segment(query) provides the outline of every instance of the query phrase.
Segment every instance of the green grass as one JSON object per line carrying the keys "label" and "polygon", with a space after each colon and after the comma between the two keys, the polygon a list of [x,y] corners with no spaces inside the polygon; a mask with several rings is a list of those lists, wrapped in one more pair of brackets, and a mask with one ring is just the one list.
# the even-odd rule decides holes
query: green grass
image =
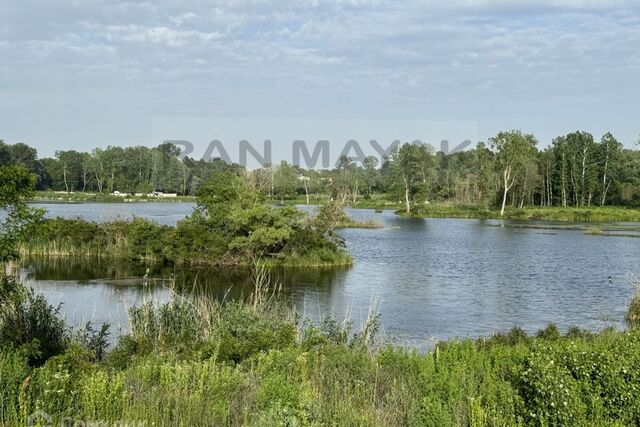
{"label": "green grass", "polygon": [[346,220],[341,222],[337,224],[335,228],[339,229],[342,228],[350,228],[371,229],[376,229],[385,227],[381,222],[376,220],[356,221],[351,218],[347,218]]}
{"label": "green grass", "polygon": [[78,344],[70,344],[66,350],[37,368],[31,367],[21,350],[4,346],[0,352],[0,425],[26,425],[29,414],[41,410],[59,420],[63,418],[108,424],[143,422],[147,425],[346,426],[446,426],[591,425],[613,426],[636,425],[640,422],[640,329],[621,332],[610,330],[594,333],[572,329],[563,337],[553,325],[532,337],[517,329],[485,339],[444,342],[425,354],[376,342],[377,317],[373,314],[362,328],[355,329],[330,317],[319,324],[301,320],[288,306],[277,302],[272,286],[265,277],[257,279],[257,291],[242,302],[222,304],[204,296],[189,298],[177,297],[165,306],[148,303],[130,311],[131,330],[103,361],[95,361],[91,352]]}
{"label": "green grass", "polygon": [[[266,258],[258,260],[255,265],[271,268],[281,267],[294,268],[330,269],[340,267],[347,267],[353,265],[353,259],[347,251],[342,250],[335,253],[328,253],[324,251],[317,251],[304,255],[296,257]],[[253,265],[245,265],[245,267],[250,267]]]}
{"label": "green grass", "polygon": [[512,208],[507,208],[503,217],[501,217],[499,209],[476,206],[456,205],[434,205],[417,207],[410,215],[415,217],[434,218],[462,218],[495,219],[535,220],[554,221],[595,222],[640,222],[640,209],[617,207],[570,207],[566,208],[558,207],[526,207],[522,209]]}
{"label": "green grass", "polygon": [[[640,209],[636,208],[611,206],[599,207],[544,207],[530,206],[522,209],[507,207],[505,215],[501,217],[499,208],[490,206],[451,204],[435,204],[414,206],[413,212],[407,216],[429,218],[495,219],[562,221],[585,222],[640,222]],[[404,212],[404,205],[401,201],[393,200],[386,194],[376,194],[368,198],[360,197],[356,203],[349,203],[354,208],[383,210],[388,209],[396,210],[401,215],[406,216]],[[326,196],[320,195],[311,195],[310,204],[317,204],[326,203]],[[284,201],[285,204],[305,204],[304,196]]]}

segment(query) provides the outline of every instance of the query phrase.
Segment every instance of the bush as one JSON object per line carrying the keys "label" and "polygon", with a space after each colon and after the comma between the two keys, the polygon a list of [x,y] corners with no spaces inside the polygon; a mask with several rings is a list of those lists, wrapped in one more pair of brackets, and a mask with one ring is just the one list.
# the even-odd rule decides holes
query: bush
{"label": "bush", "polygon": [[50,357],[60,354],[67,348],[69,341],[69,334],[64,322],[60,317],[60,307],[52,307],[42,295],[35,295],[33,290],[15,282],[12,278],[4,277],[1,279],[0,298],[0,346],[6,348],[23,349],[28,356],[29,364],[33,366],[40,366]]}
{"label": "bush", "polygon": [[541,339],[553,341],[554,340],[559,340],[562,336],[557,327],[555,324],[549,324],[546,328],[539,331],[538,332],[536,336]]}
{"label": "bush", "polygon": [[79,330],[76,334],[76,339],[81,345],[92,353],[93,357],[92,361],[101,361],[105,358],[108,345],[108,337],[110,334],[109,329],[111,325],[104,323],[99,330],[94,329],[92,323],[88,322],[83,329]]}
{"label": "bush", "polygon": [[24,404],[29,413],[40,410],[52,415],[59,415],[71,417],[75,417],[77,409],[77,402],[76,397],[84,382],[84,375],[97,368],[91,364],[92,353],[75,344],[70,346],[65,352],[51,358],[41,367],[34,370],[27,388]]}
{"label": "bush", "polygon": [[636,283],[636,291],[631,300],[626,316],[626,320],[628,324],[631,328],[637,328],[640,324],[640,283]]}

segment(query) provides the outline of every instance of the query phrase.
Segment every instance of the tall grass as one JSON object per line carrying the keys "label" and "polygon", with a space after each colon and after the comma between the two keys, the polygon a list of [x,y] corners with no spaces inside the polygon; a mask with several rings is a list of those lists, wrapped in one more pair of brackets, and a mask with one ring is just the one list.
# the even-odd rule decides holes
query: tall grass
{"label": "tall grass", "polygon": [[633,425],[640,423],[640,329],[620,332],[609,330],[591,334],[574,328],[563,337],[553,325],[532,337],[517,329],[485,339],[443,342],[427,354],[390,346],[376,340],[378,317],[375,303],[361,329],[329,317],[318,323],[302,320],[278,295],[279,286],[271,281],[268,270],[260,269],[254,274],[255,290],[240,301],[218,302],[201,294],[185,297],[177,295],[167,305],[149,303],[131,310],[130,333],[121,338],[104,363],[93,359],[90,351],[76,343],[38,368],[32,368],[20,350],[0,349],[0,425],[25,425],[30,414],[40,409],[58,420],[65,418],[108,424],[142,422],[146,425],[351,426],[408,426]]}

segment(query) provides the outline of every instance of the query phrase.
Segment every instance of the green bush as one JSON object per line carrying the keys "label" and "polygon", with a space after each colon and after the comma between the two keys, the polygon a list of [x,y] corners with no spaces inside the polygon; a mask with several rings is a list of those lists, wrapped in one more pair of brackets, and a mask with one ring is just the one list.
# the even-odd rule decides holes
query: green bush
{"label": "green bush", "polygon": [[60,307],[52,307],[42,295],[36,295],[33,290],[17,283],[11,277],[1,277],[0,282],[0,347],[5,348],[23,349],[28,356],[29,363],[33,366],[40,365],[50,358],[63,352],[69,343],[69,334],[64,322],[60,317]]}
{"label": "green bush", "polygon": [[631,300],[626,316],[626,321],[630,327],[635,328],[640,325],[640,285],[637,285],[636,291]]}
{"label": "green bush", "polygon": [[539,331],[536,336],[541,339],[553,341],[551,340],[557,340],[561,338],[562,336],[560,332],[555,324],[549,324],[546,328]]}

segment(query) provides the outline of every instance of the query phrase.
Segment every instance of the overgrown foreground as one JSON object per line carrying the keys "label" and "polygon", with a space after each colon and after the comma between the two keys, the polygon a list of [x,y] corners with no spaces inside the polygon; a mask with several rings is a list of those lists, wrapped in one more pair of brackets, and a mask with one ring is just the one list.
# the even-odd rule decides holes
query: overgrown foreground
{"label": "overgrown foreground", "polygon": [[609,329],[596,335],[573,329],[563,338],[552,325],[533,338],[517,330],[485,340],[442,343],[428,355],[374,343],[377,319],[373,315],[362,329],[354,335],[346,326],[330,318],[315,327],[259,291],[246,301],[221,304],[202,297],[177,297],[165,306],[144,305],[130,312],[131,334],[121,337],[110,352],[104,353],[108,331],[88,328],[72,334],[57,317],[57,312],[40,297],[7,279],[3,282],[0,327],[0,425],[27,425],[33,412],[42,411],[56,420],[111,423],[122,422],[172,426],[253,425],[283,426],[366,425],[488,426],[527,425],[638,425],[640,421],[640,329],[620,333]]}

